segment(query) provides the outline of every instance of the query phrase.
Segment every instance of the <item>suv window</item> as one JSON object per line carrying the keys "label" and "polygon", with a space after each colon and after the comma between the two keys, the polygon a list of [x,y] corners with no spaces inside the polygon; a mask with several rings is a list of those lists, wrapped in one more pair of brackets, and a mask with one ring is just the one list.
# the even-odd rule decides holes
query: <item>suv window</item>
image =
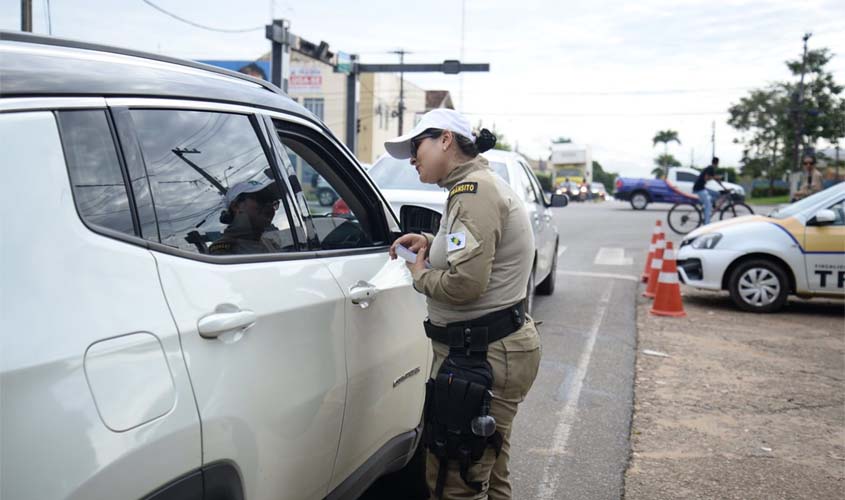
{"label": "suv window", "polygon": [[329,142],[308,128],[276,121],[279,138],[285,150],[282,159],[287,162],[286,169],[298,179],[302,179],[305,172],[313,171],[317,177],[309,183],[298,181],[292,184],[301,186],[302,190],[295,194],[306,225],[309,247],[313,250],[331,250],[373,247],[387,245],[387,233],[378,201],[368,196],[370,188],[351,165],[345,165],[345,159]]}
{"label": "suv window", "polygon": [[74,198],[79,213],[86,223],[132,235],[136,235],[132,217],[129,199],[125,182],[111,130],[105,110],[58,111],[57,116]]}
{"label": "suv window", "polygon": [[131,110],[150,182],[158,222],[161,243],[188,251],[221,255],[262,254],[295,250],[295,246],[284,198],[285,190],[275,177],[252,120],[248,116],[228,113],[179,110]]}
{"label": "suv window", "polygon": [[686,172],[677,172],[677,181],[682,182],[697,182],[698,175],[692,173]]}

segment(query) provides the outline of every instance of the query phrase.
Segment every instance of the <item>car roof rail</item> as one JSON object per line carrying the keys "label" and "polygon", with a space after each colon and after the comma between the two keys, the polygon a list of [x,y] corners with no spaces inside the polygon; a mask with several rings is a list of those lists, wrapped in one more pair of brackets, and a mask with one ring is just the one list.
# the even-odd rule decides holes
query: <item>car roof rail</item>
{"label": "car roof rail", "polygon": [[0,30],[0,41],[11,41],[96,51],[141,58],[183,66],[219,74],[248,81],[259,85],[269,91],[280,95],[287,96],[281,89],[268,81],[230,70],[194,61],[182,59],[130,49],[123,48],[76,40],[41,35],[18,31],[8,31]]}

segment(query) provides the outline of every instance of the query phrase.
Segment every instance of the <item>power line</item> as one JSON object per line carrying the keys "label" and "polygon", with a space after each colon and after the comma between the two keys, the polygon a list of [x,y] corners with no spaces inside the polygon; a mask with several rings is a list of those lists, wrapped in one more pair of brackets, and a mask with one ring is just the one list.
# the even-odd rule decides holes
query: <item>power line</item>
{"label": "power line", "polygon": [[263,26],[253,28],[235,29],[216,28],[201,24],[187,19],[168,11],[148,0],[140,0],[144,3],[166,15],[177,20],[195,27],[211,31],[226,33],[240,33],[257,31],[261,31],[266,28]]}

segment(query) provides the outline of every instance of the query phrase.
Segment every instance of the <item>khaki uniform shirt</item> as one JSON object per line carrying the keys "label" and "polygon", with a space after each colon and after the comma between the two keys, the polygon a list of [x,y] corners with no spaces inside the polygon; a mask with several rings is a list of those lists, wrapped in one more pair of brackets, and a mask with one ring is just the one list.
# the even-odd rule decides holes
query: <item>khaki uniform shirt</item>
{"label": "khaki uniform shirt", "polygon": [[796,193],[797,196],[802,198],[821,191],[823,188],[823,178],[821,172],[814,167],[809,175],[805,170],[801,180],[801,185],[799,189]]}
{"label": "khaki uniform shirt", "polygon": [[474,319],[494,311],[508,307],[524,299],[533,262],[534,246],[533,231],[524,205],[510,186],[490,170],[487,160],[479,156],[455,168],[439,185],[449,189],[449,196],[437,236],[426,235],[429,241],[428,257],[433,268],[414,272],[414,287],[427,296],[429,320],[435,325],[444,326],[449,323]]}

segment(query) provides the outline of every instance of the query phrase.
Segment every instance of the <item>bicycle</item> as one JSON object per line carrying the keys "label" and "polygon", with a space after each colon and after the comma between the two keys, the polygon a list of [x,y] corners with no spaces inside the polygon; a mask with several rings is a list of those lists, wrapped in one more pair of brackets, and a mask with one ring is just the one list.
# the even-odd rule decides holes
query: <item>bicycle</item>
{"label": "bicycle", "polygon": [[[703,225],[703,215],[700,200],[691,200],[674,204],[669,211],[667,217],[669,227],[677,234],[684,235]],[[722,186],[719,196],[714,201],[713,214],[719,213],[719,220],[725,220],[746,215],[754,214],[753,209],[743,202],[743,198]]]}

